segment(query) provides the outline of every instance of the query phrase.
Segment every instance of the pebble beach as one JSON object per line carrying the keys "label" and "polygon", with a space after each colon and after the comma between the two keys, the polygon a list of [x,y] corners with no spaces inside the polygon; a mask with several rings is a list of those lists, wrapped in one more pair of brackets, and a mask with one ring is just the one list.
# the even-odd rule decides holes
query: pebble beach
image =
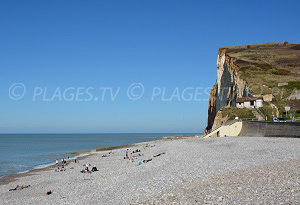
{"label": "pebble beach", "polygon": [[[77,164],[72,160],[65,166],[66,171],[56,173],[54,167],[24,174],[15,175],[13,179],[9,180],[0,179],[0,204],[206,204],[300,204],[300,198],[300,140],[295,138],[270,138],[248,137],[228,137],[224,138],[195,138],[172,140],[168,139],[136,144],[131,147],[126,147],[110,151],[95,152],[90,156],[79,159]],[[86,164],[95,165],[99,171],[88,174],[79,172],[84,169]],[[129,152],[138,149],[142,152],[133,153],[133,160],[124,159],[127,148]],[[18,185],[30,186],[21,190],[9,191]],[[51,195],[45,194],[51,190]],[[141,162],[152,159],[145,163]]]}

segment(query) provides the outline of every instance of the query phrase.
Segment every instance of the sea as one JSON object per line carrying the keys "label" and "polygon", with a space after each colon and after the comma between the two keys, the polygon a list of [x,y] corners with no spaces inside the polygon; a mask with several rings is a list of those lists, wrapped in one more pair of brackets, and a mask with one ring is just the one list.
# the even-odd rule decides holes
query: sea
{"label": "sea", "polygon": [[43,168],[55,164],[55,160],[69,157],[73,159],[79,156],[83,156],[85,154],[77,154],[73,152],[82,152],[88,150],[92,150],[117,146],[122,146],[142,142],[146,142],[161,139],[168,136],[190,136],[197,135],[194,133],[122,133],[113,134],[108,134],[0,134],[0,177],[2,177],[10,174],[27,172],[28,170]]}

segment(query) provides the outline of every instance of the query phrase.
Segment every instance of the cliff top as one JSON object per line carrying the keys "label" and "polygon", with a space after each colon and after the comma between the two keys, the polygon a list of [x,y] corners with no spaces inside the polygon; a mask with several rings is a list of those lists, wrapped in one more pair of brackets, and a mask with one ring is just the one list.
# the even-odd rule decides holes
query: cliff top
{"label": "cliff top", "polygon": [[[220,49],[220,51],[226,48],[226,55],[235,58],[235,64],[239,66],[239,71],[241,78],[245,79],[249,84],[260,84],[265,85],[270,88],[278,87],[278,83],[284,83],[288,82],[290,84],[286,86],[287,90],[296,88],[300,89],[300,44],[289,44],[270,44],[254,45],[225,48]],[[264,89],[264,94],[271,93],[271,89]],[[291,93],[288,91],[284,93],[282,97],[287,97]],[[256,94],[257,90],[253,89],[253,94]]]}

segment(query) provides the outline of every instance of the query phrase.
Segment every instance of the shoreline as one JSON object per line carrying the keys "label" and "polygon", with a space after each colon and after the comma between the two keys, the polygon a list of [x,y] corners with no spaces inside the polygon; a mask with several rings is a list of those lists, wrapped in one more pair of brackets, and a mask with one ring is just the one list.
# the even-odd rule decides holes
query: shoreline
{"label": "shoreline", "polygon": [[[54,165],[50,165],[46,167],[40,168],[35,168],[21,172],[19,172],[11,174],[6,175],[1,177],[0,180],[0,186],[2,185],[9,184],[13,182],[18,181],[18,179],[23,177],[35,175],[35,173],[37,173],[50,170],[56,167],[55,163]],[[83,156],[79,156],[75,159],[82,160],[83,160],[94,154],[90,154],[88,155]],[[69,160],[65,163],[66,167],[70,162],[74,161],[74,159],[70,160]],[[60,161],[59,166],[61,166],[61,162]],[[40,166],[42,165],[37,165]]]}
{"label": "shoreline", "polygon": [[[194,136],[162,136],[161,139],[148,141],[144,142],[140,142],[132,144],[123,145],[104,148],[100,148],[92,150],[88,150],[76,152],[72,152],[68,154],[65,154],[66,156],[70,154],[78,154],[78,156],[74,156],[74,158],[67,160],[65,164],[67,166],[69,163],[74,162],[75,159],[79,160],[83,160],[88,158],[98,153],[99,153],[112,150],[117,150],[125,148],[129,148],[149,143],[152,143],[161,141],[174,140],[190,138],[197,138]],[[9,184],[13,182],[18,181],[18,179],[23,177],[35,175],[35,173],[37,173],[50,170],[56,168],[55,161],[53,164],[46,166],[48,164],[44,164],[38,165],[31,169],[19,172],[6,175],[0,177],[0,186],[3,185]],[[37,168],[35,167],[42,166],[44,165],[47,167]],[[61,162],[59,162],[59,166],[61,166]],[[84,156],[79,156],[82,155],[85,154]]]}
{"label": "shoreline", "polygon": [[[101,203],[110,204],[189,204],[210,202],[211,203],[236,201],[241,202],[250,200],[271,202],[274,197],[278,200],[288,199],[287,196],[293,196],[292,201],[297,201],[300,191],[298,184],[300,167],[298,165],[300,158],[299,148],[300,140],[292,138],[233,137],[219,138],[193,138],[185,139],[174,137],[176,138],[163,139],[137,143],[129,146],[130,159],[125,157],[126,147],[115,149],[112,154],[108,149],[83,157],[76,164],[72,159],[64,172],[57,172],[53,169],[38,172],[37,170],[21,175],[26,177],[18,177],[17,182],[6,184],[0,186],[0,197],[4,204],[95,204]],[[99,171],[88,173],[82,173],[88,163],[89,169],[95,165]],[[8,191],[17,186],[31,186],[22,190]],[[137,148],[139,153],[132,154]],[[51,195],[45,195],[50,189]],[[258,197],[256,191],[263,194]],[[249,186],[253,191],[249,193]]]}

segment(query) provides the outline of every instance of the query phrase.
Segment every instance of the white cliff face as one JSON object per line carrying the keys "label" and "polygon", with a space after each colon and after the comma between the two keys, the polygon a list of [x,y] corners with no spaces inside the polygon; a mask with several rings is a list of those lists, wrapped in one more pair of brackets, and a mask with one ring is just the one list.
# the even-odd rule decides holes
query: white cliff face
{"label": "white cliff face", "polygon": [[245,96],[249,96],[249,89],[246,81],[240,78],[238,71],[239,67],[235,63],[235,59],[234,59],[226,54],[226,49],[220,49],[219,52],[217,62],[217,80],[215,85],[215,89],[213,89],[211,93],[209,102],[208,121],[208,125],[207,129],[209,129],[213,126],[215,117],[220,109],[223,107],[236,107],[236,98]]}
{"label": "white cliff face", "polygon": [[[221,85],[221,77],[223,73],[223,66],[225,62],[225,55],[223,55],[220,57],[218,53],[217,64],[217,84],[220,85]],[[220,88],[222,87],[218,86],[218,93],[220,93]]]}
{"label": "white cliff face", "polygon": [[217,111],[223,107],[227,106],[234,107],[235,107],[235,101],[237,97],[249,96],[249,90],[246,81],[240,78],[238,71],[238,66],[234,64],[234,59],[227,55],[226,54],[226,49],[224,53],[224,51],[219,53],[217,63],[217,70],[218,74],[217,83],[218,88],[217,91]]}

